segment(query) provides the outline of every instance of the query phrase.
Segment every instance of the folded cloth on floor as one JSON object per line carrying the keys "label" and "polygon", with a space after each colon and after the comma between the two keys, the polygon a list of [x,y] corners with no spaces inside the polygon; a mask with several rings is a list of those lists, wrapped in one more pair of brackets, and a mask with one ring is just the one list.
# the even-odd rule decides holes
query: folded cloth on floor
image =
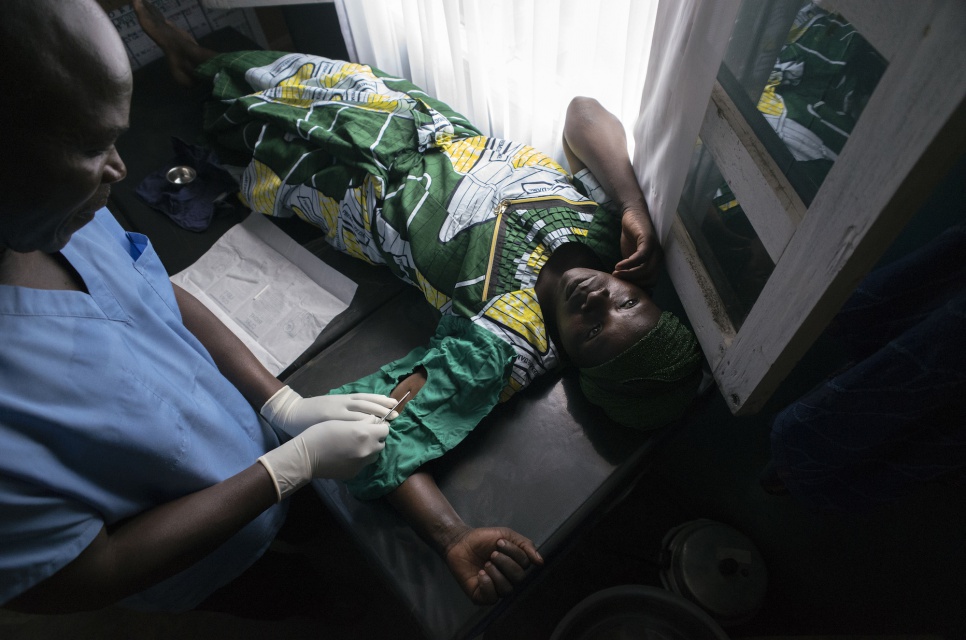
{"label": "folded cloth on floor", "polygon": [[165,167],[148,175],[137,188],[136,192],[140,198],[153,208],[169,216],[176,224],[188,230],[201,232],[207,229],[217,208],[226,195],[237,191],[237,184],[228,172],[223,169],[216,155],[210,150],[173,137],[172,142],[176,158],[173,166],[183,165],[193,168],[197,174],[193,180],[185,184],[174,184],[168,181],[167,174],[171,167]]}

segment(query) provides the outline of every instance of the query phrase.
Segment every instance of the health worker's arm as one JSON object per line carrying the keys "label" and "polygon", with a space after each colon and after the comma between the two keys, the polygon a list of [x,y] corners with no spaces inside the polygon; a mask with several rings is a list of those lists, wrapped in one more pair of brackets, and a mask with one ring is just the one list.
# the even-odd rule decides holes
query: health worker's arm
{"label": "health worker's arm", "polygon": [[[316,477],[347,479],[357,474],[362,467],[375,461],[383,448],[389,425],[381,419],[396,402],[391,398],[376,394],[329,395],[305,398],[275,378],[237,337],[205,306],[182,288],[173,286],[185,326],[206,348],[222,374],[232,383],[262,416],[278,430],[284,431],[293,438],[258,459],[268,471],[275,486],[278,501],[284,499]],[[389,414],[389,420],[399,414]]]}
{"label": "health worker's arm", "polygon": [[71,563],[4,606],[16,610],[39,613],[62,613],[102,608],[140,591],[187,568],[214,550],[262,512],[277,501],[276,489],[270,476],[263,465],[255,462],[252,466],[223,482],[146,511],[113,527],[103,527],[90,544]]}
{"label": "health worker's arm", "polygon": [[[394,399],[377,394],[361,394],[329,395],[303,398],[269,372],[244,344],[204,305],[181,287],[173,285],[184,324],[207,350],[223,375],[235,386],[255,409],[273,426],[291,436],[297,436],[313,425],[328,421],[371,421],[372,417],[382,418],[395,403]],[[399,415],[395,412],[388,416],[389,421]]]}
{"label": "health worker's arm", "polygon": [[621,253],[624,259],[617,263],[612,275],[632,282],[644,288],[653,288],[660,271],[662,253],[644,195],[639,185],[627,151],[627,143],[624,129],[618,118],[609,112],[595,99],[577,96],[568,106],[563,137],[564,151],[573,174],[587,167],[622,213]]}
{"label": "health worker's arm", "polygon": [[223,375],[237,388],[253,407],[259,409],[284,385],[261,364],[244,343],[227,328],[207,307],[178,285],[173,285],[176,297],[185,327],[203,344]]}
{"label": "health worker's arm", "polygon": [[[464,522],[438,487],[432,475],[424,471],[418,471],[387,495],[388,501],[407,521],[422,539],[444,559],[452,574],[466,595],[475,603],[481,605],[493,604],[511,592],[515,585],[521,582],[530,566],[543,564],[542,558],[531,540],[506,527],[470,527]],[[418,371],[401,381],[391,394],[395,397],[400,398],[409,390],[410,395],[400,406],[400,411],[419,391],[426,382],[425,372]]]}
{"label": "health worker's arm", "polygon": [[[305,427],[297,436],[269,452],[245,470],[217,484],[150,509],[116,525],[102,527],[94,539],[73,561],[5,606],[29,612],[58,613],[102,608],[147,588],[191,566],[220,546],[258,515],[316,477],[350,478],[379,455],[389,425],[369,415],[357,414],[363,417],[349,420],[332,419]],[[220,371],[235,384],[252,405],[259,408],[283,386],[213,314],[185,290],[174,287],[185,325],[210,352]],[[317,411],[300,411],[313,417]]]}
{"label": "health worker's arm", "polygon": [[[110,605],[180,572],[210,553],[266,509],[277,502],[276,487],[265,466],[254,460],[251,466],[223,482],[146,511],[116,526],[102,528],[91,543],[73,561],[8,604],[12,608],[27,611],[52,613],[95,609]],[[249,401],[257,407],[282,386],[254,357],[242,343],[196,299],[175,285],[176,296],[186,326],[207,348],[223,373],[237,386]]]}
{"label": "health worker's arm", "polygon": [[352,477],[378,457],[388,433],[388,424],[370,416],[370,420],[328,421],[312,425],[299,435],[268,452],[243,471],[219,483],[150,509],[110,527],[103,526],[90,544],[70,563],[5,606],[17,610],[42,613],[62,613],[102,608],[153,585],[187,568],[213,551],[269,507],[318,477],[344,479]]}

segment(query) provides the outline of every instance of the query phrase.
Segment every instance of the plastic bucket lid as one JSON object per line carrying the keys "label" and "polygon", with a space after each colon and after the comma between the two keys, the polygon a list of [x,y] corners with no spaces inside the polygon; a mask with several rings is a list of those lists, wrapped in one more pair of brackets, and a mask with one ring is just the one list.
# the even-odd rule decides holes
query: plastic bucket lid
{"label": "plastic bucket lid", "polygon": [[697,604],[710,614],[719,623],[725,627],[746,622],[756,614],[764,599],[767,588],[767,569],[761,555],[747,536],[725,524],[706,519],[697,519],[670,530],[664,540],[662,562],[666,565],[659,574],[663,585],[671,591]]}

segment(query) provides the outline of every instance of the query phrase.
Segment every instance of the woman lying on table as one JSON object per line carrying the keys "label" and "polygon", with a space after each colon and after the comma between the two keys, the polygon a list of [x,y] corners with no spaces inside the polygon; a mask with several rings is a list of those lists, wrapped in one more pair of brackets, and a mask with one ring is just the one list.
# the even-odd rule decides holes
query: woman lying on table
{"label": "woman lying on table", "polygon": [[[210,143],[240,183],[240,196],[251,209],[272,216],[297,216],[322,228],[331,246],[371,263],[386,265],[396,276],[417,287],[443,316],[430,344],[333,393],[372,392],[407,398],[390,430],[381,458],[347,483],[354,496],[364,500],[385,496],[445,561],[466,594],[477,604],[491,603],[507,593],[541,557],[530,540],[505,527],[470,528],[460,518],[422,466],[456,446],[494,406],[527,386],[535,377],[570,362],[580,368],[580,385],[586,396],[616,422],[637,428],[655,428],[678,418],[693,397],[700,377],[701,354],[692,333],[670,313],[661,311],[645,291],[657,278],[661,254],[645,201],[629,161],[622,124],[593,99],[577,98],[569,106],[563,139],[572,176],[550,158],[528,146],[485,136],[462,116],[409,83],[365,66],[312,56],[255,51],[217,55],[201,47],[145,4],[134,2],[146,31],[165,51],[175,76],[186,82],[199,78],[213,83],[204,125]],[[294,436],[307,425],[280,423],[273,412],[298,394],[286,387],[266,406],[265,417]]]}

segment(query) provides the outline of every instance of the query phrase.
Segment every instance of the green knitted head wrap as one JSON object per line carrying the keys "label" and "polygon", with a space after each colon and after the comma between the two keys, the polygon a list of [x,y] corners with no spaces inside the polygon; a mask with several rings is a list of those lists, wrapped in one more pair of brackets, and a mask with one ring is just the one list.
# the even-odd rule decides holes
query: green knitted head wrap
{"label": "green knitted head wrap", "polygon": [[580,369],[580,384],[585,395],[593,403],[601,407],[612,420],[624,425],[644,429],[660,426],[680,417],[693,398],[701,378],[700,366],[703,357],[694,334],[671,313],[664,311],[655,327],[637,342],[612,359],[602,364]]}

